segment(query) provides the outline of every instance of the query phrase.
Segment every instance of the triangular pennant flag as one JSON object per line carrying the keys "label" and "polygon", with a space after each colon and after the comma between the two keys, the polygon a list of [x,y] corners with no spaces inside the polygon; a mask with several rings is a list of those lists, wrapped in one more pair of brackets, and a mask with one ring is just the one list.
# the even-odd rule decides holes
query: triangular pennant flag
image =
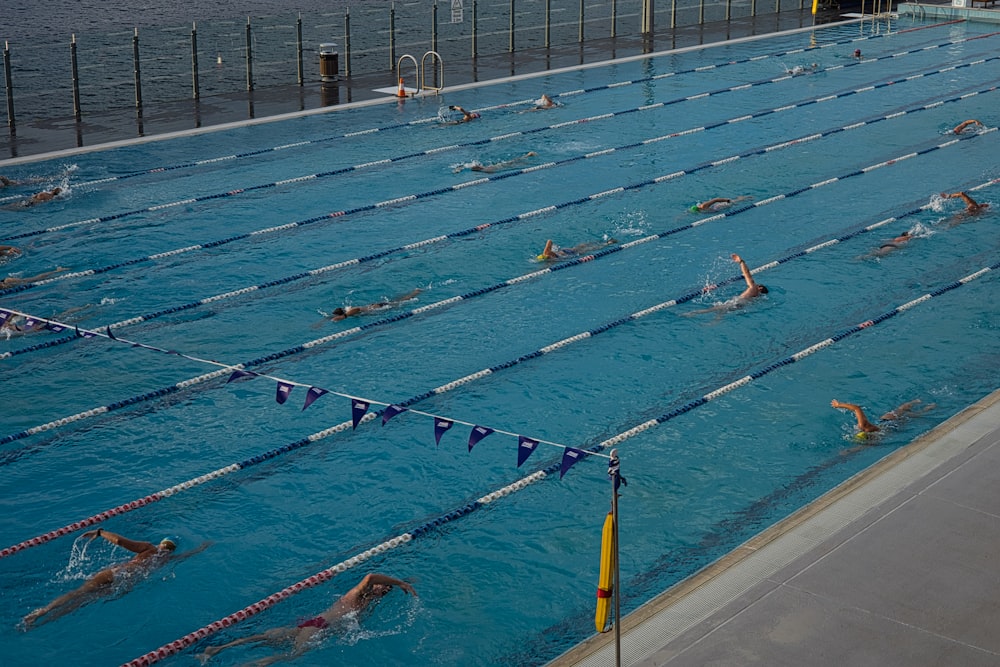
{"label": "triangular pennant flag", "polygon": [[113,334],[111,331],[110,326],[106,326],[106,333],[109,338],[113,340],[117,340],[117,339]]}
{"label": "triangular pennant flag", "polygon": [[407,408],[398,405],[392,404],[387,406],[383,413],[382,418],[382,424],[384,425],[391,419],[401,413],[407,411]]}
{"label": "triangular pennant flag", "polygon": [[10,311],[0,310],[0,326],[6,323],[8,319],[13,315]]}
{"label": "triangular pennant flag", "polygon": [[302,410],[304,410],[310,406],[313,402],[323,395],[330,392],[325,389],[317,387],[309,387]]}
{"label": "triangular pennant flag", "polygon": [[254,372],[242,370],[235,370],[230,376],[226,383],[232,382],[235,380],[246,377],[256,377],[258,374]]}
{"label": "triangular pennant flag", "polygon": [[93,338],[95,334],[92,331],[86,330],[81,331],[77,325],[75,331],[77,337],[88,338]]}
{"label": "triangular pennant flag", "polygon": [[575,448],[567,447],[564,451],[560,469],[560,478],[562,478],[569,469],[571,467],[581,459],[588,455],[588,452]]}
{"label": "triangular pennant flag", "polygon": [[24,328],[26,330],[33,330],[40,321],[32,317],[25,317]]}
{"label": "triangular pennant flag", "polygon": [[538,441],[524,436],[519,436],[518,441],[518,456],[517,467],[521,466],[535,450],[539,443]]}
{"label": "triangular pennant flag", "polygon": [[370,406],[369,402],[357,399],[352,401],[352,417],[353,427],[355,429],[367,412]]}
{"label": "triangular pennant flag", "polygon": [[436,445],[439,445],[441,436],[455,424],[452,421],[447,419],[435,418],[434,430]]}
{"label": "triangular pennant flag", "polygon": [[494,432],[494,429],[477,425],[472,428],[468,442],[468,448],[470,452],[475,445],[481,440]]}
{"label": "triangular pennant flag", "polygon": [[277,381],[276,401],[280,404],[284,404],[287,400],[295,385],[285,382]]}

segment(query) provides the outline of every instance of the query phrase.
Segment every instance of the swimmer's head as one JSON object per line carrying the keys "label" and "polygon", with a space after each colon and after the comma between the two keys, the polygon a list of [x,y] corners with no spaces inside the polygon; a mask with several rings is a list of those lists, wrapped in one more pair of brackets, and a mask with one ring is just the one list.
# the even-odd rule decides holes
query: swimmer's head
{"label": "swimmer's head", "polygon": [[767,287],[763,285],[758,284],[758,290],[760,294],[768,294],[769,291]]}
{"label": "swimmer's head", "polygon": [[545,254],[541,254],[536,257],[537,261],[543,262],[547,260],[548,258]]}
{"label": "swimmer's head", "polygon": [[54,195],[59,195],[62,191],[62,189],[60,187],[56,187],[50,192]]}
{"label": "swimmer's head", "polygon": [[693,204],[689,209],[690,212],[697,213],[701,210],[697,204]]}
{"label": "swimmer's head", "polygon": [[342,317],[346,317],[346,312],[344,308],[342,307],[337,307],[332,311],[332,315],[335,316]]}
{"label": "swimmer's head", "polygon": [[174,541],[169,538],[163,538],[157,547],[162,551],[173,551],[176,549],[176,545]]}
{"label": "swimmer's head", "polygon": [[862,442],[867,440],[870,435],[866,432],[862,431],[855,434],[854,439],[857,441]]}

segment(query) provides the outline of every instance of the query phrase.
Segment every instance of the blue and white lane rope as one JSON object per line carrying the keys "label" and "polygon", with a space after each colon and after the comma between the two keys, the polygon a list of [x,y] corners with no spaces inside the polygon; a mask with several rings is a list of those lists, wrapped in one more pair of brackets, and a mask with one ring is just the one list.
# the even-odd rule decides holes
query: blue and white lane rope
{"label": "blue and white lane rope", "polygon": [[[0,290],[1,296],[68,279],[103,274],[119,268],[136,265],[186,253],[220,246],[235,242],[358,213],[369,212],[392,205],[431,197],[540,170],[578,160],[606,155],[617,150],[635,148],[678,136],[697,133],[706,129],[733,124],[731,120],[634,143],[615,149],[609,149],[570,158],[564,160],[512,171],[422,193],[413,194],[344,211],[339,211],[206,243],[193,245],[92,269],[67,273],[36,282],[31,282]],[[317,272],[380,258],[392,253],[409,250],[431,244],[480,232],[490,227],[518,221],[537,214],[586,203],[609,194],[636,189],[718,166],[736,160],[764,154],[792,145],[812,140],[935,107],[946,102],[958,101],[996,90],[995,86],[990,88],[965,94],[948,100],[935,102],[867,121],[863,121],[822,133],[815,134],[734,155],[726,158],[704,162],[692,168],[640,182],[617,187],[603,192],[489,223],[378,253],[308,273],[313,276]],[[870,90],[925,76],[921,75],[897,81],[884,82],[864,89]],[[773,113],[782,109],[770,109],[758,113],[757,117]],[[808,104],[836,97],[828,96],[803,103]],[[856,90],[841,94],[846,97],[860,91]],[[744,120],[755,116],[743,116],[738,120]]]}
{"label": "blue and white lane rope", "polygon": [[[116,176],[92,180],[79,183],[74,187],[85,187],[106,184],[146,175],[166,173],[183,169],[260,156],[283,151],[402,128],[434,122],[437,117],[423,119],[346,133],[318,139],[300,141],[246,152],[208,158],[180,164],[153,167]],[[778,53],[756,56],[678,71],[663,76],[672,76],[710,71],[724,67],[792,55],[825,48],[882,38],[888,36],[960,23],[964,20],[953,20],[931,25],[889,33],[847,39],[835,42],[826,42],[810,48],[801,47]],[[553,94],[554,99],[620,88],[625,86],[646,83],[661,76],[657,75],[618,83]],[[520,100],[479,109],[479,111],[508,108],[533,104],[535,100]],[[924,48],[938,48],[980,38],[964,38]],[[0,203],[17,200],[20,196],[0,197]],[[469,146],[494,141],[490,139],[476,144],[460,144]],[[649,54],[649,57],[655,57],[662,54]],[[450,146],[437,150],[450,150]]]}
{"label": "blue and white lane rope", "polygon": [[[329,580],[338,575],[371,559],[433,532],[444,525],[468,515],[496,501],[543,480],[560,469],[559,464],[553,464],[502,488],[377,545],[187,635],[124,664],[123,667],[137,667],[149,665],[185,649],[208,636],[265,610],[301,591]],[[736,381],[720,387],[678,408],[626,430],[589,448],[586,452],[593,453],[618,445],[628,439],[675,418],[785,366],[799,361],[854,334],[870,328],[920,304],[964,285],[1000,267],[999,262],[892,309],[832,336]]]}
{"label": "blue and white lane rope", "polygon": [[[517,131],[464,144],[456,144],[350,166],[328,171],[294,177],[264,184],[251,185],[219,193],[204,195],[59,225],[53,227],[0,237],[1,241],[11,241],[124,218],[202,202],[211,201],[286,185],[351,173],[373,167],[431,155],[463,147],[489,144],[502,140],[530,135],[548,130],[569,127],[584,123],[613,118],[637,112],[658,109],[690,100],[707,98],[731,92],[742,91],[758,86],[782,82],[795,78],[792,74],[685,96],[667,101],[526,130]],[[942,73],[999,59],[995,56],[978,61],[942,68],[938,70],[904,78],[888,83],[884,82],[851,92],[874,90],[893,84]],[[874,62],[880,59],[892,59],[941,46],[937,45],[872,59],[866,62]],[[420,197],[417,195],[403,195],[380,205],[393,204]],[[828,67],[820,71],[832,71],[862,64],[855,62]],[[653,78],[662,78],[675,75],[667,73]],[[824,99],[835,99],[840,96],[834,95]],[[978,39],[984,36],[962,40]],[[990,35],[1000,35],[998,31]]]}
{"label": "blue and white lane rope", "polygon": [[[94,524],[112,516],[129,511],[233,472],[249,467],[341,432],[356,428],[353,419],[270,451],[227,466],[180,484],[73,523],[0,551],[0,558]],[[705,290],[699,290],[679,298],[670,300],[598,327],[567,338],[515,359],[468,375],[394,405],[409,409],[414,404],[559,349],[568,345],[600,334],[650,314],[695,298]],[[769,366],[762,372],[716,390],[660,418],[648,421],[598,445],[598,449],[618,443],[633,435],[688,411],[716,397],[790,362],[786,360]],[[794,361],[851,334],[879,323],[930,298],[972,281],[997,267],[993,265],[947,286],[862,324],[788,358]],[[825,242],[754,269],[752,273],[757,274],[791,260],[830,246],[886,224],[892,218],[847,235],[839,239]],[[378,418],[378,413],[367,412],[356,425]],[[215,378],[227,373],[229,369],[209,374]],[[722,285],[739,280],[735,276],[718,284]]]}
{"label": "blue and white lane rope", "polygon": [[[202,306],[256,291],[287,284],[353,265],[384,258],[390,255],[439,242],[461,235],[466,235],[470,230],[465,230],[382,251],[376,254],[350,260],[239,289],[110,324],[102,325],[100,329],[115,329]],[[725,159],[729,160],[769,152],[795,144],[803,143],[841,132],[860,128],[885,120],[894,119],[921,111],[936,108],[945,104],[969,99],[978,95],[997,91],[996,86],[986,89],[965,93],[959,96],[927,103],[923,105],[866,121],[855,122],[835,129],[786,141]],[[799,104],[760,112],[743,117],[646,140],[640,143],[612,150],[644,145],[671,138],[701,131],[751,118],[757,118],[779,111],[813,103],[819,99]],[[77,336],[70,336],[11,351],[0,353],[0,359],[51,347],[75,340]],[[561,161],[540,166],[532,170],[572,161],[580,158],[568,158]],[[579,157],[586,158],[596,154],[591,153]],[[47,284],[46,280],[34,284]],[[519,170],[515,173],[525,173],[526,170]],[[475,231],[482,231],[477,225]],[[719,160],[708,164],[717,164]]]}
{"label": "blue and white lane rope", "polygon": [[[843,176],[826,179],[817,183],[740,207],[736,207],[679,227],[664,234],[656,235],[617,246],[611,246],[592,254],[515,280],[519,282],[537,274],[569,267],[659,238],[714,221],[723,219],[841,181],[854,176],[865,174],[882,167],[892,165],[910,157],[929,152],[967,139],[956,138],[933,147],[856,170]],[[218,370],[147,393],[88,410],[0,438],[0,444],[5,444],[80,420],[90,418],[142,402],[162,397],[220,377],[228,371]],[[240,364],[231,364],[229,368],[243,370],[312,349],[341,337],[407,318],[425,311],[419,308],[387,318],[349,329],[275,353]],[[478,296],[506,285],[502,283],[491,288],[485,288],[469,294]],[[444,305],[456,302],[462,298],[457,297],[440,302]],[[673,178],[684,173],[679,172],[664,178]],[[590,201],[589,197],[577,201]],[[482,225],[478,228],[484,228],[490,225]],[[990,128],[989,133],[997,129]]]}

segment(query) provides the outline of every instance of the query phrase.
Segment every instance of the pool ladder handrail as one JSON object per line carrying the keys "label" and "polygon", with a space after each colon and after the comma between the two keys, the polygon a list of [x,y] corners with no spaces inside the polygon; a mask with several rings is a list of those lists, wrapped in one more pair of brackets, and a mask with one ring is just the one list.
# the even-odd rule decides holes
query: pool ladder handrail
{"label": "pool ladder handrail", "polygon": [[[397,78],[403,79],[402,69],[404,61],[412,62],[414,71],[414,80],[417,84],[417,90],[411,95],[415,96],[425,90],[429,90],[439,93],[443,88],[443,60],[437,52],[433,51],[428,51],[423,55],[419,64],[414,56],[409,54],[405,54],[399,57],[396,68]],[[427,85],[427,59],[431,57],[431,66],[436,66],[435,73],[438,78],[439,86]]]}

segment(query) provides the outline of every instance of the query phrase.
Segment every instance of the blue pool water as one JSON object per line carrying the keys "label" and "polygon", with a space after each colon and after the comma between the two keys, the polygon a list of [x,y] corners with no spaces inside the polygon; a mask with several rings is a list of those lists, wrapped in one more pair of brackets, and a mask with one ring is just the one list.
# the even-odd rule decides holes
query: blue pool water
{"label": "blue pool water", "polygon": [[[68,266],[55,280],[1,293],[4,309],[79,326],[86,339],[43,330],[0,341],[4,402],[0,539],[3,606],[0,628],[6,664],[121,664],[148,654],[331,568],[345,570],[162,660],[191,665],[202,648],[317,614],[370,570],[413,580],[419,598],[393,593],[356,626],[322,641],[294,664],[538,665],[592,634],[601,524],[610,504],[606,444],[617,446],[627,481],[620,499],[622,607],[629,611],[997,387],[996,279],[997,235],[996,34],[987,24],[913,22],[841,25],[455,91],[441,95],[0,168],[10,178],[42,180],[3,193],[0,230],[25,253],[2,268],[21,278]],[[72,613],[24,632],[19,619],[127,554],[63,528],[135,501],[138,506],[93,524],[138,539],[174,538],[183,551],[209,546]],[[830,408],[831,398],[861,403],[874,417],[913,397],[937,406],[858,448],[848,414]],[[770,294],[735,312],[693,314],[740,293],[733,252],[745,256]],[[619,242],[589,261],[544,266],[534,259],[548,237],[564,247],[612,238]],[[384,301],[418,288],[416,301],[334,324],[322,319],[336,307]],[[372,419],[351,428],[351,397],[411,408],[384,425]],[[690,205],[716,196],[751,197],[719,217],[692,214]],[[33,208],[17,208],[18,197],[62,183],[69,194]],[[208,664],[240,664],[273,654],[276,649],[239,647]],[[993,208],[975,217],[937,193],[961,190]],[[559,479],[563,447],[598,448]],[[536,152],[516,169],[482,174],[466,167],[518,158]],[[884,258],[867,255],[906,229],[916,238]],[[444,125],[455,103],[483,114],[475,123]],[[544,441],[519,469],[517,434]],[[523,113],[543,91],[563,104],[553,110]],[[474,423],[497,430],[469,451],[468,436]],[[433,415],[457,422],[435,447]],[[237,363],[266,376],[225,383]],[[987,126],[957,137],[948,130],[969,117]],[[278,381],[296,385],[286,404],[274,401]],[[816,62],[815,72],[786,78],[784,69]],[[302,410],[309,386],[330,391]]]}

